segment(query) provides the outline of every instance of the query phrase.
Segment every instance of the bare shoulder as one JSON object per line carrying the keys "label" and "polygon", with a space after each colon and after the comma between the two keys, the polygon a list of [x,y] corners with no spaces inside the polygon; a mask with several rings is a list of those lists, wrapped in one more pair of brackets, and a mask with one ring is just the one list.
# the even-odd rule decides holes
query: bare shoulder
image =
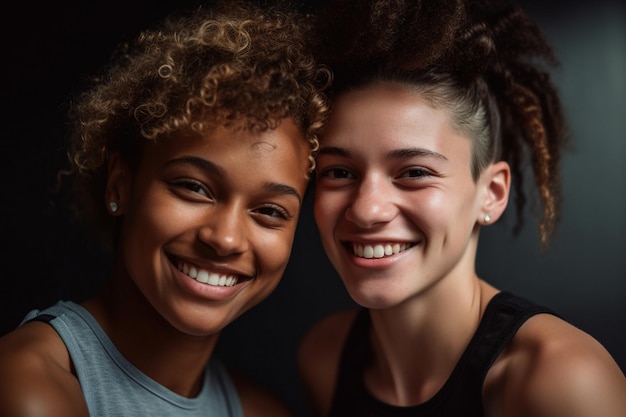
{"label": "bare shoulder", "polygon": [[335,387],[335,381],[343,346],[358,310],[347,310],[333,313],[323,318],[312,326],[307,332],[303,338],[300,345],[297,359],[299,376],[316,415],[326,415],[329,409]]}
{"label": "bare shoulder", "polygon": [[271,391],[248,376],[234,369],[229,369],[228,371],[236,388],[241,401],[244,417],[294,417],[295,415],[281,399]]}
{"label": "bare shoulder", "polygon": [[78,381],[72,373],[69,355],[62,341],[54,330],[46,323],[33,322],[24,325],[0,338],[0,415],[23,416],[87,416],[88,412]]}
{"label": "bare shoulder", "polygon": [[593,337],[559,318],[548,314],[540,314],[529,319],[520,329],[511,343],[498,359],[488,374],[485,384],[485,403],[490,415],[507,416],[590,416],[626,416],[626,377],[607,350]]}

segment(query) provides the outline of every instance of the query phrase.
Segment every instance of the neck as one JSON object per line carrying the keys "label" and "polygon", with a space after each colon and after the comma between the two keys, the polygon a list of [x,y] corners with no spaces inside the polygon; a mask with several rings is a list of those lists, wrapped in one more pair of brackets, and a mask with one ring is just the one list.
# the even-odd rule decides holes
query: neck
{"label": "neck", "polygon": [[449,377],[479,325],[485,306],[496,290],[474,276],[471,280],[455,280],[449,277],[416,297],[391,309],[369,311],[372,318],[372,342],[374,359],[372,367],[366,371],[366,382],[373,393],[382,400],[391,404],[407,406],[419,404],[429,399],[438,392]]}
{"label": "neck", "polygon": [[219,334],[201,337],[186,334],[171,326],[152,306],[129,279],[115,279],[94,297],[82,304],[98,321],[121,354],[137,368],[155,381],[182,396],[193,397],[200,392],[205,367],[214,350]]}

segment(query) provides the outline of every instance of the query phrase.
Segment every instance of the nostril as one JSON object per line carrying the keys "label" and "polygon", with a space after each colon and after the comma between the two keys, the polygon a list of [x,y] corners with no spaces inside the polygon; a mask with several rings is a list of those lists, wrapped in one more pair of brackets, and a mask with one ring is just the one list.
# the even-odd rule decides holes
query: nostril
{"label": "nostril", "polygon": [[242,227],[243,220],[237,218],[233,220],[215,218],[211,223],[201,227],[198,231],[198,238],[203,244],[212,248],[214,252],[220,256],[227,256],[236,253],[245,252],[248,248],[248,243],[245,227]]}
{"label": "nostril", "polygon": [[363,228],[370,228],[380,224],[389,222],[395,218],[398,211],[396,207],[390,202],[381,201],[375,202],[371,200],[368,202],[360,200],[356,200],[345,210],[345,218],[356,225]]}

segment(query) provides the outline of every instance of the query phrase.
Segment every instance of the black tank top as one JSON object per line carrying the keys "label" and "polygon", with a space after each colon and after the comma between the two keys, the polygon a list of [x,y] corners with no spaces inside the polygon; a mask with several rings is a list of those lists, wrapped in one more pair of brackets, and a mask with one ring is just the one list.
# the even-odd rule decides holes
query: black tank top
{"label": "black tank top", "polygon": [[370,356],[369,332],[370,326],[370,317],[366,309],[361,310],[355,319],[344,347],[339,368],[337,383],[329,417],[388,417],[443,416],[458,417],[483,416],[482,389],[485,376],[495,360],[524,322],[535,314],[544,313],[556,314],[550,310],[534,304],[524,299],[506,292],[500,292],[490,300],[477,330],[450,376],[442,388],[430,399],[419,405],[403,407],[386,404],[372,396],[365,387],[362,375]]}

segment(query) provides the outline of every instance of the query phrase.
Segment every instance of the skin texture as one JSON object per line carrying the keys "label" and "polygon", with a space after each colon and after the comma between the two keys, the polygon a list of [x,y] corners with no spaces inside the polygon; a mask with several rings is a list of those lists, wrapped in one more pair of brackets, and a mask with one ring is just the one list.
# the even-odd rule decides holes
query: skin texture
{"label": "skin texture", "polygon": [[[434,108],[418,94],[401,84],[381,82],[337,96],[328,126],[323,135],[318,160],[314,211],[323,245],[354,301],[370,310],[372,321],[371,342],[374,358],[363,374],[366,387],[379,401],[398,406],[418,405],[433,397],[445,383],[476,329],[490,299],[499,291],[475,275],[475,260],[480,228],[500,217],[508,203],[511,173],[507,162],[491,162],[474,182],[470,170],[471,140],[451,127],[446,109]],[[621,416],[626,414],[626,379],[607,351],[593,338],[555,316],[541,314],[527,320],[489,371],[482,390],[487,416]],[[332,314],[315,325],[303,339],[298,362],[303,382],[317,416],[326,416],[330,408],[340,354],[355,312],[345,311]],[[407,245],[407,249],[381,258],[365,258],[354,254],[353,245],[397,244]]]}
{"label": "skin texture", "polygon": [[[119,209],[114,213],[122,222],[116,259],[109,287],[82,304],[97,320],[123,355],[141,371],[171,390],[186,397],[193,397],[199,392],[205,365],[211,356],[221,330],[232,321],[265,298],[278,284],[287,263],[307,182],[309,146],[292,119],[284,119],[277,129],[258,133],[220,126],[203,135],[144,144],[137,169],[131,170],[117,158],[111,158],[106,194],[108,201],[117,201]],[[0,387],[0,415],[23,416],[87,416],[86,406],[66,349],[52,328],[42,323],[29,323],[0,339],[0,380],[13,382]],[[274,397],[239,374],[234,376],[246,416],[291,414]],[[206,271],[238,276],[239,282],[231,288],[200,283],[179,270],[179,261]]]}

